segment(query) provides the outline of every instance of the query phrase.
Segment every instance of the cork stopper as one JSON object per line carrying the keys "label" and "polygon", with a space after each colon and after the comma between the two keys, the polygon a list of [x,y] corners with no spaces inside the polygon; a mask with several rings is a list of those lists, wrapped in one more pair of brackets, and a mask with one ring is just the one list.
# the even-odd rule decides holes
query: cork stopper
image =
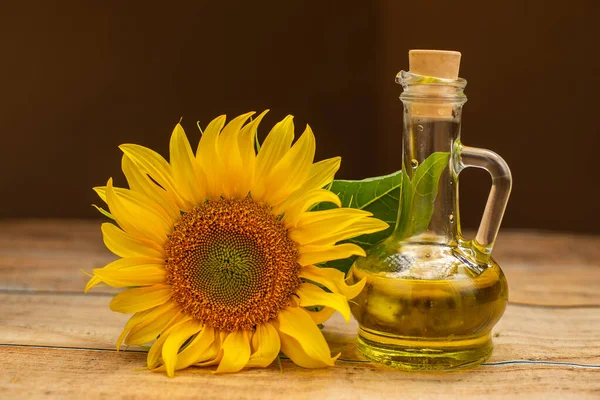
{"label": "cork stopper", "polygon": [[[414,74],[436,78],[457,80],[459,76],[459,72],[461,53],[456,51],[428,50],[409,50],[409,72]],[[410,105],[412,115],[419,118],[448,119],[453,119],[453,111],[454,105],[443,102],[429,101],[431,102],[416,102]],[[420,91],[431,96],[440,95],[446,95],[457,89],[452,87],[441,85],[424,85],[421,87],[418,85],[411,90],[416,91]]]}
{"label": "cork stopper", "polygon": [[461,53],[456,51],[430,50],[409,50],[409,71],[415,74],[446,79],[458,79],[460,65]]}

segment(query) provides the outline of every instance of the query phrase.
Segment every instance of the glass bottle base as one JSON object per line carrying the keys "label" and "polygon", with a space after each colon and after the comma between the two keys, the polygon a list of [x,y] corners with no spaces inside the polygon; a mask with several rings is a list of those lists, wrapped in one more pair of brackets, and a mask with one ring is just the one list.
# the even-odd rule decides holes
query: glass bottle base
{"label": "glass bottle base", "polygon": [[489,334],[481,336],[456,339],[447,339],[423,338],[392,336],[385,334],[373,332],[360,328],[358,336],[358,349],[369,360],[403,370],[424,371],[439,371],[460,369],[479,365],[488,359],[492,352],[492,342]]}

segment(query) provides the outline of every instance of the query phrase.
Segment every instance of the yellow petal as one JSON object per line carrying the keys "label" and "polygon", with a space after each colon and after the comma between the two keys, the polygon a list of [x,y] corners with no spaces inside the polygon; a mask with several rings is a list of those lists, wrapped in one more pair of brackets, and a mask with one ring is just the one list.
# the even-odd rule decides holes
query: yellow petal
{"label": "yellow petal", "polygon": [[314,134],[308,125],[306,130],[292,147],[268,174],[265,184],[266,185],[264,201],[271,205],[277,205],[287,198],[305,182],[309,175],[316,147]]}
{"label": "yellow petal", "polygon": [[[169,302],[152,309],[141,312],[135,313],[129,320],[121,334],[117,342],[117,350],[119,350],[122,343],[132,330],[138,331],[162,315],[173,311],[178,313],[177,304],[174,302]],[[138,344],[146,343],[145,341]]]}
{"label": "yellow petal", "polygon": [[[340,156],[335,158],[327,159],[314,164],[310,168],[309,178],[297,189],[289,195],[285,201],[292,203],[296,201],[312,191],[321,189],[332,182],[335,174],[340,166],[341,160]],[[287,207],[283,202],[279,207]],[[296,226],[297,221],[290,225]],[[338,204],[339,200],[334,202]]]}
{"label": "yellow petal", "polygon": [[206,196],[206,179],[203,174],[200,167],[197,163],[186,135],[181,125],[177,124],[172,133],[170,141],[170,160],[173,178],[177,184],[177,188],[182,197],[186,200],[187,208],[182,211],[189,211],[194,205],[202,203]]}
{"label": "yellow petal", "polygon": [[168,376],[173,377],[178,356],[179,351],[184,342],[188,340],[192,336],[199,332],[202,327],[201,322],[194,320],[189,320],[173,329],[166,340],[162,348],[162,357]]}
{"label": "yellow petal", "polygon": [[339,207],[342,205],[339,198],[336,194],[324,189],[315,189],[305,193],[300,198],[289,198],[273,210],[276,215],[283,214],[283,221],[287,228],[296,227],[299,218],[313,206],[319,203],[332,203]]}
{"label": "yellow petal", "polygon": [[350,300],[355,297],[361,292],[364,287],[366,280],[364,279],[353,285],[347,285],[345,281],[345,274],[338,270],[333,268],[322,268],[312,265],[303,266],[299,275],[301,277],[320,284],[326,287],[333,292],[340,293]]}
{"label": "yellow petal", "polygon": [[106,200],[111,213],[117,222],[126,232],[138,237],[145,238],[153,241],[162,246],[166,241],[168,236],[172,231],[172,227],[173,221],[160,214],[152,205],[147,197],[128,191],[128,196],[117,196],[112,185],[112,178],[107,182],[106,193]]}
{"label": "yellow petal", "polygon": [[214,342],[215,336],[214,329],[209,326],[205,326],[183,351],[178,354],[175,370],[179,370],[184,369],[195,363],[210,359],[214,357],[216,353],[212,354],[208,352]]}
{"label": "yellow petal", "polygon": [[[151,271],[151,280],[155,280],[154,276],[157,268],[164,271],[164,260],[147,257],[129,257],[127,258],[121,258],[110,263],[103,268],[93,269],[94,273],[96,276],[92,278],[86,287],[86,292],[92,287],[99,283],[104,282],[112,286],[111,282],[116,281],[112,277],[111,273],[115,271],[131,271],[131,268],[138,268],[133,271],[139,271],[138,267],[142,267],[142,271]],[[116,286],[114,287],[135,286],[143,286],[141,285],[126,285],[122,286]],[[137,277],[138,281],[145,278],[142,275],[141,277]],[[152,282],[147,285],[150,285],[161,282]],[[103,279],[108,276],[108,280]],[[148,266],[148,270],[144,268]]]}
{"label": "yellow petal", "polygon": [[[115,187],[113,185],[113,190],[117,197],[117,198],[122,199],[128,203],[138,204],[149,210],[161,218],[167,221],[171,221],[172,219],[163,207],[162,207],[147,196],[145,194],[128,189]],[[108,204],[107,191],[107,186],[93,187],[93,189],[104,202]],[[108,213],[113,218],[112,214]]]}
{"label": "yellow petal", "polygon": [[386,229],[390,226],[385,222],[375,218],[364,218],[355,222],[351,225],[328,235],[317,240],[306,240],[301,244],[328,245],[332,245],[340,241],[366,234],[369,234],[381,231]]}
{"label": "yellow petal", "polygon": [[131,286],[148,286],[166,282],[166,272],[163,266],[159,264],[148,264],[116,269],[100,268],[93,270],[94,274],[103,282],[113,287],[119,288]]}
{"label": "yellow petal", "polygon": [[[221,131],[225,124],[226,120],[226,115],[220,115],[212,120],[206,127],[203,132],[196,151],[196,158],[202,159],[202,155],[209,157],[216,153],[217,147],[217,139]],[[214,149],[212,147],[214,144]]]}
{"label": "yellow petal", "polygon": [[363,210],[350,208],[335,208],[333,209],[318,211],[313,211],[303,214],[298,223],[298,226],[301,227],[325,221],[328,223],[333,223],[337,226],[350,225],[345,222],[349,219],[357,219],[372,216],[372,213]]}
{"label": "yellow petal", "polygon": [[110,310],[127,314],[146,310],[163,304],[171,298],[172,294],[172,289],[170,285],[157,284],[153,286],[129,289],[117,294],[112,300],[110,304]]}
{"label": "yellow petal", "polygon": [[350,309],[346,297],[338,293],[328,293],[311,283],[303,283],[295,290],[300,300],[300,306],[304,307],[319,306],[324,306],[333,308],[341,313],[345,320],[349,323],[350,317]]}
{"label": "yellow petal", "polygon": [[225,115],[221,115],[210,122],[204,131],[198,145],[196,156],[197,161],[206,177],[207,185],[207,189],[206,194],[208,198],[216,199],[220,197],[222,193],[222,183],[223,167],[222,162],[218,154],[218,148],[219,134],[225,123],[226,118]]}
{"label": "yellow petal", "polygon": [[247,367],[257,367],[264,368],[270,365],[276,358],[280,351],[280,341],[278,331],[268,322],[257,326],[251,341],[253,352],[250,357]]}
{"label": "yellow petal", "polygon": [[253,198],[260,201],[266,192],[265,179],[270,174],[272,170],[287,153],[290,149],[294,136],[293,116],[289,115],[276,124],[265,139],[257,156],[256,161],[256,181],[252,193]]}
{"label": "yellow petal", "polygon": [[[241,163],[241,156],[238,139],[241,130],[244,124],[255,112],[248,112],[232,119],[222,130],[219,139],[217,149],[222,158],[229,157],[233,164]],[[226,165],[228,168],[230,165]]]}
{"label": "yellow petal", "polygon": [[229,333],[222,344],[223,356],[216,371],[218,373],[229,373],[238,372],[246,366],[250,357],[250,344],[247,331],[240,330],[238,331],[234,331]]}
{"label": "yellow petal", "polygon": [[94,287],[104,282],[101,281],[100,278],[94,275],[95,276],[92,276],[86,285],[85,290],[84,288],[84,293],[86,293]]}
{"label": "yellow petal", "polygon": [[333,246],[321,246],[305,245],[299,247],[299,253],[298,263],[302,266],[313,264],[317,264],[333,260],[344,259],[354,255],[365,256],[365,252],[360,246],[349,243],[345,243]]}
{"label": "yellow petal", "polygon": [[178,192],[176,183],[171,170],[170,166],[164,158],[154,151],[145,147],[133,144],[125,144],[118,147],[143,171],[144,171],[163,188],[172,195],[180,209],[185,209],[188,205]]}
{"label": "yellow petal", "polygon": [[371,215],[370,213],[360,210],[344,208],[339,208],[322,211],[313,211],[302,214],[299,218],[296,227],[290,230],[290,238],[301,245],[314,243],[322,240],[326,240],[339,232],[349,228],[353,225]]}
{"label": "yellow petal", "polygon": [[335,157],[329,159],[323,160],[312,165],[309,176],[302,188],[304,190],[309,190],[322,188],[332,182],[336,173],[339,169],[341,164],[341,157]]}
{"label": "yellow petal", "polygon": [[331,357],[329,348],[320,330],[312,320],[308,313],[304,309],[289,307],[280,311],[277,320],[279,325],[278,330],[280,334],[282,352],[296,364],[302,367],[309,368],[317,368],[330,366],[334,365],[335,358]]}
{"label": "yellow petal", "polygon": [[330,318],[334,314],[336,310],[332,308],[326,307],[325,307],[319,311],[310,311],[306,310],[307,312],[310,316],[315,324],[322,324]]}
{"label": "yellow petal", "polygon": [[117,341],[116,346],[117,351],[119,351],[122,343],[125,338],[131,330],[134,327],[142,321],[143,321],[146,316],[153,310],[149,310],[137,313],[136,313],[129,319],[124,328]]}
{"label": "yellow petal", "polygon": [[178,304],[173,302],[168,302],[160,306],[152,309],[150,313],[144,317],[144,319],[134,327],[131,330],[125,339],[125,343],[129,345],[140,345],[148,343],[155,339],[163,332],[186,317],[182,313]]}
{"label": "yellow petal", "polygon": [[351,225],[352,222],[348,223],[347,221],[353,221],[372,216],[372,213],[363,210],[351,208],[336,208],[320,211],[313,211],[304,213],[298,222],[298,227],[300,228],[311,225],[320,223],[325,224],[335,224],[336,227],[343,227]]}
{"label": "yellow petal", "polygon": [[101,227],[104,243],[109,250],[120,257],[141,257],[166,258],[164,254],[164,249],[156,243],[152,241],[135,237],[127,233],[112,223],[103,223]]}
{"label": "yellow petal", "polygon": [[121,269],[144,265],[164,265],[166,261],[162,258],[158,258],[143,256],[137,256],[135,257],[129,257],[118,259],[108,264],[103,268],[96,269],[96,270],[107,269]]}
{"label": "yellow petal", "polygon": [[330,359],[330,361],[324,361],[310,357],[301,346],[300,342],[294,338],[284,333],[280,333],[282,352],[288,357],[297,365],[304,368],[316,369],[317,368],[324,368],[333,366],[335,362],[341,353]]}
{"label": "yellow petal", "polygon": [[215,356],[205,361],[195,363],[194,365],[200,367],[204,367],[218,365],[221,361],[223,357],[223,350],[219,348],[218,347],[217,342],[213,342],[213,344],[209,350],[211,354],[215,353]]}
{"label": "yellow petal", "polygon": [[178,206],[174,195],[168,192],[151,180],[146,173],[139,168],[126,154],[123,154],[122,161],[122,169],[131,190],[143,194],[153,201],[162,208],[170,219],[178,219],[180,215],[180,210]]}
{"label": "yellow petal", "polygon": [[[160,363],[160,357],[162,353],[162,350],[164,343],[169,336],[171,329],[175,326],[173,326],[167,330],[160,335],[152,344],[148,352],[147,357],[147,368],[156,371],[158,371],[157,367]],[[166,369],[163,363],[162,368],[164,372]]]}
{"label": "yellow petal", "polygon": [[243,175],[242,166],[242,158],[240,152],[238,140],[241,128],[246,121],[255,112],[251,112],[239,116],[230,121],[223,129],[219,138],[218,145],[218,153],[223,163],[223,196],[227,198],[234,197],[238,198],[245,197],[248,193],[241,193],[245,184],[242,180]]}
{"label": "yellow petal", "polygon": [[242,175],[240,181],[241,188],[240,189],[241,193],[247,194],[253,186],[255,171],[256,157],[255,142],[257,134],[257,129],[263,118],[269,110],[265,110],[264,112],[243,127],[240,132],[238,142],[242,165]]}
{"label": "yellow petal", "polygon": [[154,342],[150,348],[148,352],[147,359],[147,367],[150,369],[155,369],[158,364],[159,364],[162,353],[163,346],[165,342],[172,332],[179,327],[188,322],[191,318],[186,318],[172,325],[167,329],[164,330],[160,335]]}
{"label": "yellow petal", "polygon": [[202,367],[214,365],[218,365],[223,357],[223,351],[221,346],[225,339],[227,335],[225,332],[221,332],[215,331],[214,336],[214,340],[210,346],[205,352],[201,354],[200,358],[196,361],[194,365]]}

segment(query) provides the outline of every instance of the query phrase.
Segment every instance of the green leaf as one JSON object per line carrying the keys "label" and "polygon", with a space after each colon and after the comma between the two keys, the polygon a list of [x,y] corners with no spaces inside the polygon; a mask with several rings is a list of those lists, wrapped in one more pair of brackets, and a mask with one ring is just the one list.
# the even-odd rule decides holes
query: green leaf
{"label": "green leaf", "polygon": [[[339,196],[343,207],[356,208],[371,212],[375,217],[388,223],[390,227],[383,231],[368,235],[364,235],[344,241],[357,244],[366,251],[374,244],[386,238],[393,232],[396,221],[402,176],[403,172],[399,171],[389,175],[356,181],[348,180],[335,180],[329,190]],[[347,272],[356,257],[328,262],[327,266]],[[335,208],[335,205],[328,203],[320,203],[314,210],[322,210]]]}
{"label": "green leaf", "polygon": [[413,190],[410,178],[406,172],[402,170],[402,179],[400,208],[400,213],[398,213],[397,230],[399,232],[407,232],[410,228],[410,215],[412,204],[413,194]]}
{"label": "green leaf", "polygon": [[443,171],[448,167],[449,157],[449,153],[445,152],[437,152],[430,155],[416,170],[411,185],[411,200],[408,199],[408,190],[403,196],[403,202],[402,211],[399,216],[400,221],[398,233],[399,237],[402,238],[420,234],[426,230],[430,223],[434,208],[434,203],[437,196],[439,180]]}
{"label": "green leaf", "polygon": [[[390,227],[383,231],[342,241],[356,244],[367,251],[375,244],[390,236],[395,229],[399,237],[403,238],[422,233],[428,228],[433,212],[435,199],[437,195],[439,181],[442,173],[448,165],[450,153],[438,152],[429,156],[415,171],[412,182],[406,171],[399,171],[389,175],[356,181],[348,180],[335,180],[328,189],[339,196],[343,207],[362,209],[371,212],[373,216],[388,223]],[[337,260],[326,263],[327,267],[335,268],[344,272],[348,272],[356,257],[352,257],[342,260]],[[336,207],[328,202],[316,205],[315,210],[323,210]]]}

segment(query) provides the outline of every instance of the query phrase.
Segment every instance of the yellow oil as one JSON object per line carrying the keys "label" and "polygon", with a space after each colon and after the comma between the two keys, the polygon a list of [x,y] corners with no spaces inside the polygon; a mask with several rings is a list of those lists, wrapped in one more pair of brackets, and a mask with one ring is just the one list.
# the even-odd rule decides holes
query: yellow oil
{"label": "yellow oil", "polygon": [[486,266],[474,268],[459,257],[450,249],[434,249],[425,250],[426,256],[418,257],[423,253],[422,249],[408,257],[411,265],[397,269],[397,263],[387,263],[385,268],[381,268],[381,263],[374,265],[367,259],[361,264],[355,264],[349,274],[349,282],[357,282],[366,277],[366,286],[360,295],[351,302],[352,313],[359,323],[358,349],[368,358],[380,363],[409,370],[442,370],[460,368],[480,364],[488,358],[492,350],[491,331],[504,312],[508,298],[507,280],[498,266],[492,259]]}

